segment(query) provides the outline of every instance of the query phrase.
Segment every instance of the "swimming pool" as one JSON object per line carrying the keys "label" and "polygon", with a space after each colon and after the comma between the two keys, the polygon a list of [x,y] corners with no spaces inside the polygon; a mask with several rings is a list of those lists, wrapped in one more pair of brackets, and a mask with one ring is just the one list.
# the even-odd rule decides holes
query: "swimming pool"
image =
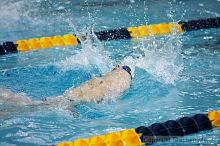
{"label": "swimming pool", "polygon": [[[0,145],[51,145],[63,141],[67,141],[104,133],[151,124],[207,111],[220,109],[220,99],[220,54],[219,50],[220,44],[220,29],[208,29],[197,31],[187,32],[183,34],[159,37],[153,37],[135,40],[123,40],[104,42],[94,42],[66,48],[58,48],[8,55],[0,56],[0,84],[1,92],[11,97],[25,96],[17,93],[23,93],[36,100],[40,100],[46,97],[52,97],[63,95],[64,91],[72,86],[76,86],[94,76],[98,76],[110,70],[113,65],[121,62],[133,67],[134,77],[131,88],[119,98],[99,104],[83,103],[76,103],[71,111],[65,109],[65,104],[55,108],[41,107],[13,107],[9,111],[1,102],[0,135]],[[218,17],[220,13],[220,0],[182,1],[176,0],[167,2],[151,0],[143,1],[95,1],[91,2],[73,1],[45,1],[37,0],[32,2],[24,0],[13,2],[9,0],[0,3],[1,10],[0,35],[0,42],[11,40],[26,39],[34,37],[49,36],[70,33],[85,33],[91,30],[99,31],[109,29],[167,22],[214,17]],[[163,145],[219,144],[220,128],[212,130],[192,135],[173,141],[166,141]],[[160,142],[154,145],[161,145]]]}

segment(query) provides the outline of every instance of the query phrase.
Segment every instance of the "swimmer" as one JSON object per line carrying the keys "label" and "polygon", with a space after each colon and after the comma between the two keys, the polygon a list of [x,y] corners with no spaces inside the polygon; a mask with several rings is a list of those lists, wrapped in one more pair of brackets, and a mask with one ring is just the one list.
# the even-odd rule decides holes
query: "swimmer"
{"label": "swimmer", "polygon": [[95,77],[92,79],[82,84],[78,87],[71,89],[65,92],[64,97],[69,100],[73,100],[78,99],[83,100],[89,102],[94,102],[98,103],[104,100],[105,97],[113,97],[118,96],[121,94],[130,87],[131,81],[132,80],[131,69],[127,66],[125,66],[117,65],[113,70],[102,77]]}
{"label": "swimmer", "polygon": [[108,73],[101,77],[94,77],[94,78],[83,83],[78,87],[74,88],[71,88],[66,91],[65,90],[64,96],[59,96],[55,98],[48,98],[43,101],[32,101],[29,97],[25,96],[19,96],[17,95],[19,98],[14,97],[12,92],[9,94],[12,96],[7,96],[7,94],[0,94],[0,102],[25,106],[26,105],[50,105],[54,106],[59,103],[59,101],[63,100],[68,101],[73,101],[77,100],[96,103],[100,103],[102,101],[106,98],[110,97],[113,98],[119,96],[130,87],[132,78],[131,71],[131,69],[127,66],[117,65],[112,71]]}

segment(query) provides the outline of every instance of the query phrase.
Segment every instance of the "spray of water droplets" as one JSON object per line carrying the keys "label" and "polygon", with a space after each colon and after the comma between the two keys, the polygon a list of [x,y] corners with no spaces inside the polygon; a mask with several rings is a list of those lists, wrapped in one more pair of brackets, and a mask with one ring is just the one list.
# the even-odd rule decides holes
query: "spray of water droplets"
{"label": "spray of water droplets", "polygon": [[145,54],[137,58],[134,58],[130,56],[126,57],[123,61],[123,64],[126,64],[132,67],[133,72],[136,66],[145,70],[149,73],[154,76],[156,80],[163,82],[167,84],[175,84],[175,82],[179,77],[179,73],[182,71],[183,67],[181,53],[181,43],[176,35],[172,35],[163,39],[156,39],[153,37],[151,37],[147,39],[142,39],[139,44],[140,48],[143,52]]}

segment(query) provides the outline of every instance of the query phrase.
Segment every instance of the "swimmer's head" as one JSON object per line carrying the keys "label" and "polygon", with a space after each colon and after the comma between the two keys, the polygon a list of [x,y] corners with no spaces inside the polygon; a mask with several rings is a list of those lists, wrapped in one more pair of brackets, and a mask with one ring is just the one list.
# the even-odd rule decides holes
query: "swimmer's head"
{"label": "swimmer's head", "polygon": [[132,80],[131,69],[129,66],[124,66],[118,65],[112,70],[122,69],[128,73],[131,77]]}
{"label": "swimmer's head", "polygon": [[131,69],[129,66],[122,66],[122,70],[123,69],[127,72],[128,72],[131,77],[131,81],[132,80]]}

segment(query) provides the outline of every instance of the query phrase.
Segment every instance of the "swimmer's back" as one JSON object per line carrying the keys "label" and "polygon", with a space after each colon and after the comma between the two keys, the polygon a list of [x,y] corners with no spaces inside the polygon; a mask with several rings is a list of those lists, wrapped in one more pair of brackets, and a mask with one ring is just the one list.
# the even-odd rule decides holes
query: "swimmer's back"
{"label": "swimmer's back", "polygon": [[69,99],[71,100],[78,99],[84,100],[90,102],[98,102],[102,101],[106,97],[112,96],[113,97],[119,96],[121,93],[128,89],[131,83],[131,76],[125,71],[121,69],[116,69],[106,74],[105,76],[97,78],[97,77],[94,78],[80,85],[79,87],[71,89],[67,91],[66,92],[64,96]]}

